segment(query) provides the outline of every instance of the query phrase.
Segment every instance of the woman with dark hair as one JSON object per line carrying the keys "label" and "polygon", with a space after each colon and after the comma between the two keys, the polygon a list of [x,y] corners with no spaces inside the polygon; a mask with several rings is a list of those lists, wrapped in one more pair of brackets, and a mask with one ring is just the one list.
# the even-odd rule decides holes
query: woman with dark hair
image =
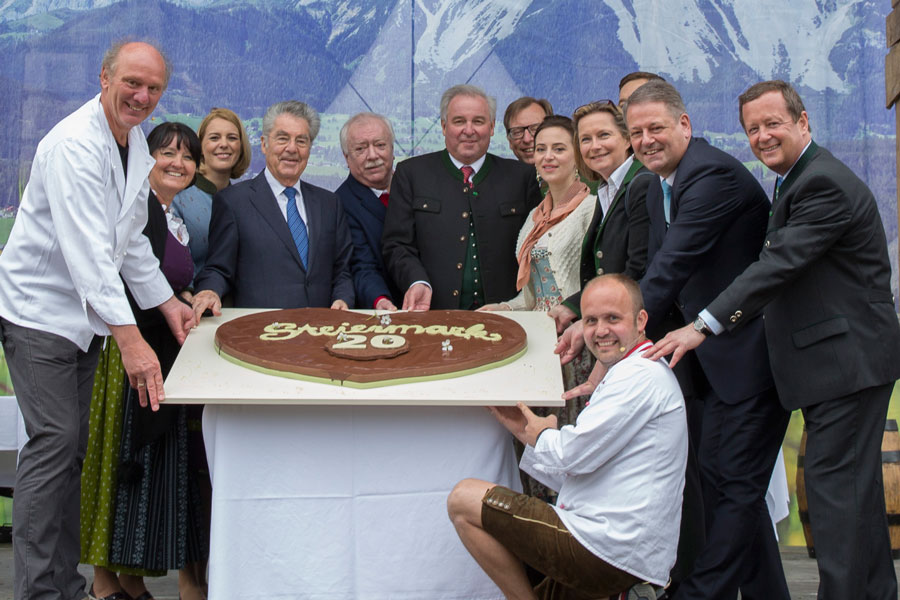
{"label": "woman with dark hair", "polygon": [[[569,295],[580,289],[579,264],[581,245],[594,209],[595,199],[590,193],[587,185],[580,180],[576,160],[578,152],[575,142],[575,126],[567,116],[553,115],[544,119],[535,132],[534,162],[537,173],[547,185],[547,193],[541,203],[531,212],[519,234],[516,251],[519,267],[517,283],[518,295],[508,301],[484,306],[479,310],[529,310],[548,311],[559,304]],[[564,377],[567,389],[586,381],[591,368],[590,354],[584,351],[583,357],[564,367]],[[584,406],[584,398],[571,402],[563,409],[553,409],[559,420],[559,426],[574,422],[577,415]],[[523,477],[526,492],[547,500],[552,500],[555,494],[529,477]]]}
{"label": "woman with dark hair", "polygon": [[[95,378],[91,409],[89,441],[82,482],[82,562],[95,565],[91,595],[104,600],[152,600],[142,577],[164,575],[168,569],[180,569],[193,562],[203,562],[209,554],[197,481],[188,475],[187,410],[185,406],[161,406],[157,413],[138,406],[137,391],[128,384],[117,345],[110,338],[102,353]],[[143,234],[148,237],[160,267],[176,294],[189,285],[193,276],[193,263],[188,246],[189,236],[183,223],[170,210],[175,195],[193,183],[201,142],[190,128],[180,123],[162,123],[148,135],[148,149],[157,162],[149,174],[148,221]],[[140,332],[157,355],[164,377],[171,367],[180,348],[160,312],[154,309],[141,310],[128,294]],[[185,585],[180,592],[184,599],[201,597],[199,586]]]}
{"label": "woman with dark hair", "polygon": [[199,273],[206,261],[208,249],[208,232],[211,213],[212,195],[230,185],[230,180],[239,178],[245,173],[251,162],[251,146],[243,124],[234,112],[226,108],[213,108],[202,121],[198,130],[202,152],[199,156],[198,173],[194,185],[178,193],[173,202],[173,212],[184,221],[190,236],[189,244],[195,267],[194,274]]}

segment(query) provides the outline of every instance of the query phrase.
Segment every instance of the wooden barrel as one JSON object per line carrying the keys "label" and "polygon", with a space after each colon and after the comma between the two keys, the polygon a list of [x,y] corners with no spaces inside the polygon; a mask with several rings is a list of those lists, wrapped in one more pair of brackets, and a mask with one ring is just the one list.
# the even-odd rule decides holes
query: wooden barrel
{"label": "wooden barrel", "polygon": [[[882,461],[883,483],[887,516],[890,533],[892,556],[895,560],[900,558],[900,434],[896,420],[888,419],[885,424],[882,442]],[[796,490],[800,520],[802,525],[809,556],[814,559],[816,554],[809,522],[808,504],[805,487],[804,472],[804,462],[807,438],[807,433],[804,425],[797,461]]]}

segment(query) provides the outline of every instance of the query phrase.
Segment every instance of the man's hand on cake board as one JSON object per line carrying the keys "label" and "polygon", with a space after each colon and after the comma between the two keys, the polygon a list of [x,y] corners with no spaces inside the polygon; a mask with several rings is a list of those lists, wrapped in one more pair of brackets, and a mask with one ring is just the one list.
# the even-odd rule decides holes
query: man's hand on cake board
{"label": "man's hand on cake board", "polygon": [[409,288],[404,297],[402,308],[403,310],[424,311],[429,310],[432,297],[432,291],[431,287],[423,283],[415,283]]}
{"label": "man's hand on cake board", "polygon": [[557,417],[552,414],[546,417],[536,416],[525,403],[519,402],[515,407],[505,406],[488,407],[490,411],[498,421],[502,425],[524,444],[534,446],[540,434],[547,429],[558,429]]}
{"label": "man's hand on cake board", "polygon": [[567,400],[573,399],[582,396],[590,396],[599,385],[606,373],[608,368],[597,360],[586,382],[566,391],[562,395],[562,399]]}
{"label": "man's hand on cake board", "polygon": [[194,312],[191,307],[186,304],[173,295],[157,307],[163,315],[171,331],[179,344],[183,344],[188,334],[197,324]]}
{"label": "man's hand on cake board", "polygon": [[548,312],[548,316],[554,319],[558,335],[563,333],[578,317],[578,315],[564,304],[559,304],[552,307]]}
{"label": "man's hand on cake board", "polygon": [[505,302],[500,303],[493,303],[484,305],[475,310],[477,312],[504,311],[511,311],[512,309],[510,305]]}
{"label": "man's hand on cake board", "polygon": [[583,327],[583,323],[579,320],[574,323],[565,330],[560,337],[554,352],[560,356],[560,364],[564,365],[572,361],[581,352],[585,345]]}
{"label": "man's hand on cake board", "polygon": [[345,311],[349,310],[348,304],[342,299],[336,299],[332,304],[330,308],[333,310],[341,310]]}
{"label": "man's hand on cake board", "polygon": [[389,298],[385,297],[380,297],[374,307],[376,310],[393,312],[398,310],[397,308]]}
{"label": "man's hand on cake board", "polygon": [[203,290],[194,295],[191,302],[195,317],[195,322],[199,324],[200,318],[208,308],[214,316],[221,316],[221,300],[217,293],[211,290]]}

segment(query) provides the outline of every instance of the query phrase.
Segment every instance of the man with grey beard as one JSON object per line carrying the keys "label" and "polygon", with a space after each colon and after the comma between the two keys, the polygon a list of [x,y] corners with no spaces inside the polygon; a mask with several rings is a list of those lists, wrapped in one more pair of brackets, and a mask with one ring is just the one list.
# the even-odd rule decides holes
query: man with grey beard
{"label": "man with grey beard", "polygon": [[341,201],[352,237],[353,249],[351,268],[357,299],[356,307],[364,309],[396,310],[396,303],[402,302],[402,295],[385,271],[381,250],[381,239],[388,202],[394,159],[393,149],[394,135],[391,123],[384,116],[369,112],[362,112],[353,116],[345,123],[340,132],[341,148],[350,171],[346,179],[335,191]]}

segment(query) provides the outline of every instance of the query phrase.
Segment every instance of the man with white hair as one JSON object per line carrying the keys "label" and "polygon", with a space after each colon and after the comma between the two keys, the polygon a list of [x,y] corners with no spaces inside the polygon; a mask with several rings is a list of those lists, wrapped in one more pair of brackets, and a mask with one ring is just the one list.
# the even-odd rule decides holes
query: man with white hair
{"label": "man with white hair", "polygon": [[353,241],[353,254],[350,262],[358,309],[395,310],[402,297],[393,282],[386,274],[381,252],[381,240],[389,198],[389,193],[393,170],[394,155],[393,151],[394,135],[391,123],[384,116],[369,112],[361,112],[349,118],[340,131],[340,145],[350,172],[345,181],[334,191],[341,201]]}
{"label": "man with white hair", "polygon": [[475,309],[488,303],[504,301],[516,294],[517,263],[515,253],[516,239],[528,213],[541,200],[533,166],[487,153],[495,123],[496,100],[474,85],[456,85],[446,90],[441,99],[441,125],[446,145],[444,150],[408,159],[399,164],[391,185],[391,197],[385,221],[382,248],[387,271],[404,294],[402,308],[415,310],[442,309]]}

